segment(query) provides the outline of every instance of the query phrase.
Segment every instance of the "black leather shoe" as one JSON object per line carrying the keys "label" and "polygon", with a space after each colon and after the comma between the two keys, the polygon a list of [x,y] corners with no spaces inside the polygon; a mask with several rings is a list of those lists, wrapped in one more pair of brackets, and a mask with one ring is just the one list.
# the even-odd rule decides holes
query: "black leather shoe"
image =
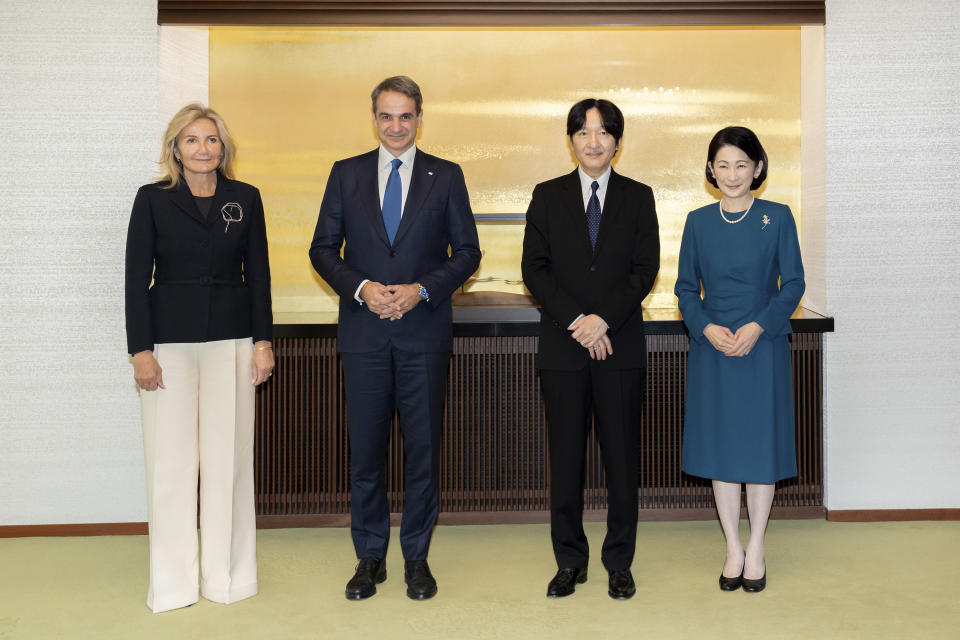
{"label": "black leather shoe", "polygon": [[734,591],[740,588],[743,581],[743,569],[737,577],[730,578],[725,576],[721,573],[719,580],[719,586],[722,591]]}
{"label": "black leather shoe", "polygon": [[742,578],[742,585],[743,591],[750,593],[757,593],[764,590],[766,583],[766,573],[764,572],[763,576],[759,579],[754,580],[745,578]]}
{"label": "black leather shoe", "polygon": [[623,600],[631,598],[636,593],[635,583],[631,573],[630,569],[609,572],[608,594],[611,598]]}
{"label": "black leather shoe", "polygon": [[406,595],[410,598],[416,600],[423,600],[431,598],[436,595],[438,590],[436,581],[432,575],[428,565],[425,560],[418,561],[405,561],[405,581],[407,585]]}
{"label": "black leather shoe", "polygon": [[574,593],[576,584],[581,584],[587,582],[587,567],[580,568],[563,568],[559,570],[549,584],[547,591],[547,597],[555,598],[568,596]]}
{"label": "black leather shoe", "polygon": [[354,575],[346,585],[345,595],[348,600],[361,600],[373,596],[376,592],[376,585],[386,580],[385,560],[376,558],[362,558],[358,563]]}

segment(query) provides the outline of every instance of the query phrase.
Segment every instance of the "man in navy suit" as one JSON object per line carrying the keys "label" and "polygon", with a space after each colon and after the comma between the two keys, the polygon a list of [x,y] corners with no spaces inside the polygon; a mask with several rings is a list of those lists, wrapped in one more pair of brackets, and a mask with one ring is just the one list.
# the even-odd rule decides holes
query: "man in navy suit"
{"label": "man in navy suit", "polygon": [[521,265],[524,283],[542,306],[538,362],[548,428],[551,490],[551,534],[558,571],[547,587],[548,597],[568,596],[587,578],[588,546],[582,523],[585,447],[593,414],[606,474],[608,504],[607,531],[600,558],[608,572],[608,594],[615,599],[629,599],[636,591],[630,568],[634,556],[638,512],[638,444],[646,355],[641,302],[652,289],[659,267],[659,231],[651,187],[614,172],[610,165],[621,144],[625,118],[615,104],[603,99],[585,99],[574,105],[568,114],[566,131],[580,166],[571,173],[537,185],[528,208]]}
{"label": "man in navy suit", "polygon": [[400,534],[408,596],[419,600],[433,597],[438,589],[426,560],[439,505],[438,476],[443,409],[452,339],[452,294],[478,267],[482,255],[461,167],[416,149],[415,139],[422,120],[422,97],[418,85],[406,76],[385,78],[372,93],[373,119],[381,144],[376,150],[334,163],[329,177],[309,254],[315,269],[340,296],[338,336],[345,382],[351,455],[351,531],[358,561],[354,576],[345,587],[348,600],[369,598],[386,578],[385,558],[390,527],[384,475],[390,421],[394,408],[398,409],[405,451],[405,498]]}

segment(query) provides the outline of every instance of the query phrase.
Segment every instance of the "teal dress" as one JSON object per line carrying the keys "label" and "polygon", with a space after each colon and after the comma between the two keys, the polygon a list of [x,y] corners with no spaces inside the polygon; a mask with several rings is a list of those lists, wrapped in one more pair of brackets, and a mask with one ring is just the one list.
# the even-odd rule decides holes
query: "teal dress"
{"label": "teal dress", "polygon": [[[722,219],[717,202],[689,213],[682,237],[675,294],[690,336],[681,469],[687,474],[730,482],[769,483],[797,475],[789,336],[791,329],[789,319],[804,293],[804,276],[795,222],[788,206],[757,198],[747,216],[734,225]],[[713,348],[702,331],[711,322],[734,331],[753,320],[764,329],[750,353],[743,357],[728,357]],[[736,220],[741,214],[726,214],[728,220]]]}

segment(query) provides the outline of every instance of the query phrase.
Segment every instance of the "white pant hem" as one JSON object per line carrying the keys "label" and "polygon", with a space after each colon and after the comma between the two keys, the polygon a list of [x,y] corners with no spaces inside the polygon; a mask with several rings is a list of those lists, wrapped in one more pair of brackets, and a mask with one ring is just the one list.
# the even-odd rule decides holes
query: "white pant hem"
{"label": "white pant hem", "polygon": [[224,589],[215,589],[207,585],[205,582],[201,581],[200,592],[205,599],[215,602],[225,604],[231,604],[252,597],[258,593],[258,582],[248,583],[250,584]]}
{"label": "white pant hem", "polygon": [[152,594],[148,595],[146,604],[154,614],[186,607],[199,602],[199,592],[195,588],[194,590],[171,594],[159,597]]}

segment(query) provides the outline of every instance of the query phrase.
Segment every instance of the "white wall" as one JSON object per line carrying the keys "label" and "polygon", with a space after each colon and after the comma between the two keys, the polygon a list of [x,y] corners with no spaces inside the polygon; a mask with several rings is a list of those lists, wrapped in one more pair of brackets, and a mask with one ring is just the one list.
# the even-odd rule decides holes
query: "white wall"
{"label": "white wall", "polygon": [[[129,208],[137,186],[153,177],[158,135],[158,47],[155,0],[41,1],[0,4],[0,495],[0,524],[144,521],[145,515],[141,444],[136,396],[125,354],[122,305],[123,245]],[[960,339],[955,328],[960,312],[960,235],[957,101],[960,9],[952,0],[925,0],[908,3],[826,0],[827,312],[836,317],[836,333],[826,336],[826,436],[828,508],[835,509],[960,507]]]}
{"label": "white wall", "polygon": [[15,0],[0,5],[0,311],[0,525],[13,524],[145,521],[143,462],[137,397],[127,359],[123,323],[123,261],[126,226],[135,189],[154,175],[157,143],[157,45],[156,0]]}
{"label": "white wall", "polygon": [[826,0],[827,311],[835,317],[836,333],[826,336],[826,480],[828,509],[857,509],[960,507],[960,258],[960,113],[956,91],[960,83],[960,4],[952,0],[915,0],[908,2],[853,0]]}

